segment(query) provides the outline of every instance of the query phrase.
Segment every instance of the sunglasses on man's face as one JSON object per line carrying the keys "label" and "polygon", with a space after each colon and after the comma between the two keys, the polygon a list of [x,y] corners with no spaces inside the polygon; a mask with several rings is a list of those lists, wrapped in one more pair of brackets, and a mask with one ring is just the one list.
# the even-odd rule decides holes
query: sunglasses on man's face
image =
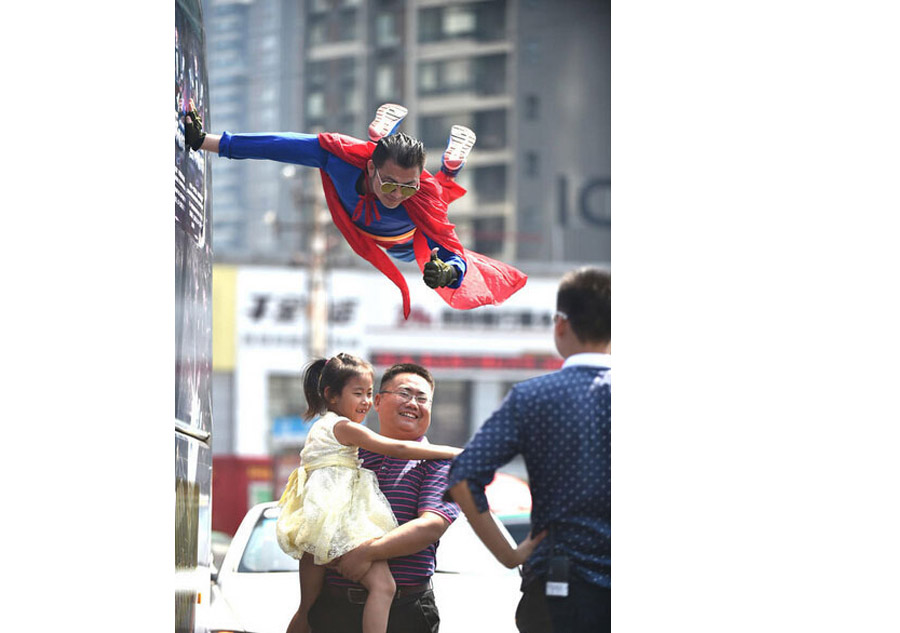
{"label": "sunglasses on man's face", "polygon": [[387,194],[393,193],[397,189],[399,188],[401,195],[405,197],[411,196],[417,192],[419,188],[419,185],[407,185],[383,180],[376,167],[375,172],[380,182],[381,182],[380,189],[382,193]]}

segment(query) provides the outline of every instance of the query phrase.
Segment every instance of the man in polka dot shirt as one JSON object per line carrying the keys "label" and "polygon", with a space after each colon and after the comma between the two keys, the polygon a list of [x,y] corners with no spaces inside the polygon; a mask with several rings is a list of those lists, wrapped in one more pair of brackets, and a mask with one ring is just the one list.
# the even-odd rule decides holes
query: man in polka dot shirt
{"label": "man in polka dot shirt", "polygon": [[[566,273],[559,285],[553,331],[556,348],[566,361],[560,370],[515,385],[500,406],[481,427],[451,467],[447,490],[469,519],[479,537],[501,563],[511,568],[523,563],[522,597],[516,612],[516,623],[520,632],[597,632],[610,630],[611,542],[610,517],[610,327],[610,274],[598,268],[588,267]],[[503,537],[490,515],[484,489],[492,480],[497,469],[520,454],[524,457],[532,494],[532,535],[515,549]]]}

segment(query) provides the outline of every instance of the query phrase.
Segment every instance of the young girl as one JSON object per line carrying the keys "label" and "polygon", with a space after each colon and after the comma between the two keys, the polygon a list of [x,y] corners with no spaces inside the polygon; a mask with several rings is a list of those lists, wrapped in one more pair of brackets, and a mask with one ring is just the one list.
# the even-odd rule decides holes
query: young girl
{"label": "young girl", "polygon": [[[275,527],[278,541],[283,551],[300,560],[301,603],[286,633],[308,633],[308,612],[322,589],[326,564],[373,538],[378,538],[397,526],[391,507],[379,488],[374,473],[359,466],[358,447],[390,456],[405,459],[451,459],[462,451],[458,448],[417,442],[396,440],[377,434],[361,424],[372,405],[374,372],[370,364],[352,355],[341,353],[330,359],[320,359],[307,366],[303,382],[308,405],[305,420],[325,412],[311,427],[301,454],[301,466],[292,473],[279,503],[283,509]],[[362,633],[384,633],[396,588],[387,561],[375,562],[360,582],[369,591],[363,613]]]}

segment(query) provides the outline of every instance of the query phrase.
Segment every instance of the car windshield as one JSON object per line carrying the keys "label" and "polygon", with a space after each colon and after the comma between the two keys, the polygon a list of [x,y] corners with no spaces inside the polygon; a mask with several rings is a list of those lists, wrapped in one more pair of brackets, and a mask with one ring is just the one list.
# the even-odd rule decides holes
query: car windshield
{"label": "car windshield", "polygon": [[275,530],[276,516],[268,516],[264,514],[254,527],[249,539],[238,567],[238,572],[247,573],[274,572],[298,572],[298,561],[283,552],[277,542]]}
{"label": "car windshield", "polygon": [[[448,529],[440,540],[436,556],[438,573],[500,574],[509,573],[517,574],[517,570],[508,570],[497,561],[476,535],[464,516],[460,516]],[[275,529],[279,508],[268,510],[262,514],[253,529],[241,558],[237,571],[243,573],[286,572],[298,572],[298,561],[283,552],[277,542]],[[506,530],[495,517],[502,532],[509,534]]]}
{"label": "car windshield", "polygon": [[510,534],[515,542],[519,545],[529,534],[531,529],[530,512],[525,513],[516,513],[500,515],[498,517]]}

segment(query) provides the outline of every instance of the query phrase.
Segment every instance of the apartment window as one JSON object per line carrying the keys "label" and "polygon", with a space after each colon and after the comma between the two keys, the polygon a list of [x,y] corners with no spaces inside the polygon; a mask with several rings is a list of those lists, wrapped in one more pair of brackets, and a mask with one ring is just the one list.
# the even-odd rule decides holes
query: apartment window
{"label": "apartment window", "polygon": [[433,93],[438,91],[440,87],[439,76],[439,63],[424,63],[419,66],[418,80],[420,93]]}
{"label": "apartment window", "polygon": [[458,112],[445,116],[424,116],[419,119],[419,137],[427,147],[432,148],[438,147],[442,149],[446,144],[449,131],[454,123],[470,127],[476,132],[478,139],[475,149],[505,149],[508,145],[507,122],[507,112],[504,108],[473,113]]}
{"label": "apartment window", "polygon": [[324,93],[320,91],[308,93],[307,102],[307,113],[309,117],[316,118],[322,118],[325,114],[325,97]]}
{"label": "apartment window", "polygon": [[347,57],[336,60],[333,72],[339,79],[343,88],[352,87],[357,85],[357,70],[358,66],[355,58]]}
{"label": "apartment window", "polygon": [[336,129],[347,130],[353,130],[357,127],[358,123],[354,113],[346,113],[337,118],[337,125]]}
{"label": "apartment window", "polygon": [[335,13],[317,13],[310,16],[308,21],[310,41],[313,45],[317,45],[352,40],[357,38],[358,12],[352,8],[347,8]]}
{"label": "apartment window", "polygon": [[217,221],[214,230],[215,234],[216,246],[220,253],[226,251],[234,252],[242,249],[246,247],[246,223],[242,221],[235,221],[231,222]]}
{"label": "apartment window", "polygon": [[471,73],[469,60],[452,60],[444,63],[443,72],[443,83],[445,88],[449,91],[461,90],[469,86],[471,77]]}
{"label": "apartment window", "polygon": [[356,86],[352,88],[342,90],[340,96],[342,105],[341,110],[341,114],[346,115],[351,115],[361,110],[362,109],[361,92]]}
{"label": "apartment window", "polygon": [[400,40],[398,32],[396,16],[392,13],[382,13],[377,16],[375,21],[376,37],[376,42],[378,46],[391,46],[399,44]]}
{"label": "apartment window", "polygon": [[537,177],[539,173],[538,153],[534,152],[527,152],[525,156],[524,167],[525,175],[528,177]]}
{"label": "apartment window", "polygon": [[276,113],[274,107],[267,107],[259,109],[259,120],[260,126],[264,129],[274,129],[276,125]]}
{"label": "apartment window", "polygon": [[418,71],[419,88],[423,95],[432,95],[456,92],[473,91],[480,95],[504,94],[507,90],[506,69],[506,55],[492,55],[473,59],[461,59],[420,63]]}
{"label": "apartment window", "polygon": [[507,91],[507,55],[491,55],[475,59],[472,72],[474,85],[476,92],[481,95],[489,95],[502,94]]}
{"label": "apartment window", "polygon": [[391,99],[395,96],[395,84],[396,72],[393,65],[382,65],[376,68],[375,75],[375,92],[377,100],[382,101],[387,101]]}
{"label": "apartment window", "polygon": [[523,58],[526,64],[531,65],[538,64],[541,60],[541,46],[537,40],[532,39],[532,40],[526,42],[523,48],[524,49]]}
{"label": "apartment window", "polygon": [[341,11],[337,20],[333,21],[332,23],[337,41],[350,41],[358,38],[358,25],[357,12],[352,9]]}
{"label": "apartment window", "polygon": [[314,87],[321,87],[326,83],[327,75],[327,71],[326,62],[318,61],[316,62],[310,62],[307,67],[308,73],[308,84],[307,88],[308,90]]}
{"label": "apartment window", "polygon": [[[440,147],[442,152],[446,145],[450,128],[455,124],[467,125],[471,128],[473,124],[469,118],[465,116],[426,116],[419,119],[419,137],[426,147]],[[479,137],[478,145],[481,146],[480,136],[481,130],[475,130]]]}
{"label": "apartment window", "polygon": [[212,28],[218,32],[225,32],[236,29],[240,29],[243,23],[246,18],[241,14],[235,12],[231,12],[227,14],[221,14],[211,20],[212,24]]}
{"label": "apartment window", "polygon": [[224,68],[240,65],[243,61],[243,56],[239,50],[226,50],[219,53],[217,53],[216,66]]}
{"label": "apartment window", "polygon": [[441,39],[441,10],[437,8],[423,9],[419,15],[418,41],[424,44]]}
{"label": "apartment window", "polygon": [[474,242],[474,251],[487,255],[497,255],[502,251],[505,238],[505,218],[501,216],[496,216],[492,217],[482,217],[474,218],[472,223]]}
{"label": "apartment window", "polygon": [[470,416],[471,388],[471,382],[442,379],[438,379],[434,395],[434,400],[432,406],[432,419],[441,421],[429,427],[428,436],[429,440],[434,443],[460,446],[464,446],[469,439],[468,421]]}
{"label": "apartment window", "polygon": [[477,4],[477,26],[474,36],[480,41],[491,41],[506,38],[506,2],[502,0],[501,1],[485,2]]}
{"label": "apartment window", "polygon": [[477,146],[483,149],[503,149],[507,147],[507,111],[504,109],[496,109],[478,112],[474,116],[473,128],[478,136],[478,142]]}
{"label": "apartment window", "polygon": [[223,102],[216,107],[215,114],[215,118],[217,121],[221,121],[230,117],[234,117],[243,110],[237,102],[230,101],[228,102]]}
{"label": "apartment window", "polygon": [[278,43],[278,38],[274,35],[270,34],[262,37],[259,41],[259,48],[260,52],[266,52],[277,51]]}
{"label": "apartment window", "polygon": [[259,102],[271,105],[275,102],[277,97],[276,90],[272,87],[266,87],[259,92]]}
{"label": "apartment window", "polygon": [[471,89],[473,80],[470,59],[430,62],[422,63],[419,67],[419,90],[424,95],[434,95],[465,91]]}
{"label": "apartment window", "polygon": [[424,43],[465,37],[469,37],[475,33],[477,23],[475,9],[470,6],[456,6],[452,7],[439,7],[423,9],[419,16],[419,42]]}
{"label": "apartment window", "polygon": [[483,203],[502,202],[506,199],[507,181],[506,167],[503,165],[480,167],[474,170],[474,175],[475,189],[479,203]]}
{"label": "apartment window", "polygon": [[524,116],[526,120],[533,121],[539,119],[539,111],[540,101],[538,95],[527,95],[525,99]]}
{"label": "apartment window", "polygon": [[310,42],[314,45],[319,45],[325,43],[328,35],[327,28],[327,24],[324,17],[316,17],[309,20],[309,34]]}
{"label": "apartment window", "polygon": [[431,42],[452,39],[470,38],[485,41],[504,39],[506,31],[506,1],[500,1],[474,3],[447,7],[434,7],[423,9],[419,15],[419,41],[424,44]]}
{"label": "apartment window", "polygon": [[457,37],[470,34],[475,31],[476,23],[476,16],[472,7],[464,6],[446,7],[443,17],[442,31],[445,36],[450,37]]}

